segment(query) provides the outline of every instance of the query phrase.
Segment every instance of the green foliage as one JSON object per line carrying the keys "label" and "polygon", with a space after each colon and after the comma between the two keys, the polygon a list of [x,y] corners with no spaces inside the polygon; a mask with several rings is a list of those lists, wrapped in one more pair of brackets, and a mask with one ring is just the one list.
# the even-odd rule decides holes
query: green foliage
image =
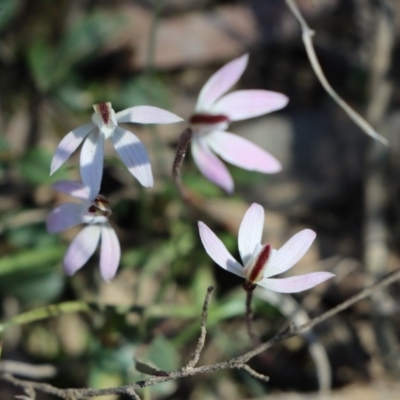
{"label": "green foliage", "polygon": [[206,198],[216,198],[221,197],[222,191],[220,188],[209,181],[197,170],[186,170],[184,173],[182,178],[185,185],[192,191]]}
{"label": "green foliage", "polygon": [[12,23],[14,17],[20,8],[21,2],[20,0],[1,0],[0,5],[0,33],[3,29],[7,28],[8,25]]}
{"label": "green foliage", "polygon": [[49,303],[57,299],[64,287],[65,277],[61,270],[53,271],[51,271],[48,265],[47,268],[32,270],[14,272],[3,277],[0,283],[0,291],[3,296],[16,296],[24,305],[28,305],[31,307]]}
{"label": "green foliage", "polygon": [[88,385],[98,388],[117,386],[127,382],[129,373],[134,367],[133,350],[133,346],[126,344],[122,345],[116,348],[107,348],[97,342],[96,338],[92,339],[95,341],[89,373],[88,381]]}
{"label": "green foliage", "polygon": [[14,254],[3,256],[0,260],[0,276],[2,276],[17,272],[34,271],[38,269],[46,269],[49,265],[53,265],[61,259],[65,251],[65,246],[53,246],[48,247],[28,250],[24,251],[20,251]]}
{"label": "green foliage", "polygon": [[124,87],[119,87],[118,90],[111,94],[110,98],[112,102],[116,107],[118,109],[123,109],[138,105],[144,105],[144,104],[156,106],[163,108],[168,108],[169,104],[169,94],[161,77],[157,76],[139,75],[140,76],[128,80],[124,83]]}
{"label": "green foliage", "polygon": [[53,155],[54,154],[41,148],[33,148],[28,150],[18,162],[18,170],[25,182],[35,185],[46,184],[50,184],[58,180],[64,179],[68,178],[66,174],[62,172],[57,173],[55,176],[49,177],[49,168]]}
{"label": "green foliage", "polygon": [[155,364],[157,368],[163,371],[172,371],[178,369],[180,365],[180,357],[176,348],[169,340],[162,336],[157,336],[148,349],[147,354],[148,360]]}
{"label": "green foliage", "polygon": [[112,19],[107,13],[102,13],[98,12],[84,17],[79,21],[68,27],[56,49],[47,40],[36,41],[27,49],[27,57],[34,80],[38,89],[45,92],[55,89],[66,81],[71,74],[74,74],[73,68],[79,64],[89,59],[99,51],[112,36],[118,34],[123,27],[125,20],[122,15],[114,15]]}

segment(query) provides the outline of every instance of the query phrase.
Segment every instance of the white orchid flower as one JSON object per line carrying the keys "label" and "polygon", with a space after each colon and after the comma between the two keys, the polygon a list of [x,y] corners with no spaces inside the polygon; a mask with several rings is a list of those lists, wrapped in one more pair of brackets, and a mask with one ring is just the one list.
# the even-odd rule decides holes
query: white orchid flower
{"label": "white orchid flower", "polygon": [[239,136],[225,131],[230,122],[254,118],[280,109],[286,106],[288,99],[285,95],[275,92],[263,90],[240,90],[224,94],[235,85],[243,73],[248,63],[248,53],[227,64],[210,77],[200,92],[194,114],[190,119],[190,125],[193,135],[191,147],[194,160],[200,170],[205,177],[229,193],[233,192],[234,186],[233,180],[228,170],[217,155],[227,162],[244,169],[270,174],[281,171],[281,163],[269,153],[251,142]]}
{"label": "white orchid flower", "polygon": [[270,244],[261,244],[264,221],[264,210],[261,205],[253,203],[247,211],[240,226],[238,240],[239,250],[243,264],[239,263],[229,252],[221,241],[203,222],[199,222],[199,231],[201,240],[208,255],[222,268],[246,280],[243,285],[245,290],[252,291],[258,285],[275,292],[286,293],[295,293],[309,289],[333,277],[333,273],[325,272],[318,272],[286,278],[276,279],[271,277],[285,272],[292,268],[304,255],[310,247],[316,236],[315,232],[309,229],[302,230],[294,236],[278,250],[273,249]]}
{"label": "white orchid flower", "polygon": [[57,190],[80,200],[80,203],[67,202],[59,205],[48,215],[46,222],[47,230],[51,233],[56,233],[70,228],[79,224],[87,224],[71,243],[64,257],[63,263],[64,269],[67,275],[72,275],[80,269],[89,259],[95,251],[100,240],[101,241],[100,252],[100,271],[102,278],[106,281],[110,281],[115,275],[119,265],[120,257],[121,253],[119,241],[114,230],[107,220],[111,214],[111,210],[108,202],[104,196],[98,195],[93,201],[89,200],[88,194],[84,186],[80,182],[68,181],[60,181],[52,185]]}
{"label": "white orchid flower", "polygon": [[179,122],[183,119],[174,114],[156,107],[148,106],[137,106],[115,113],[110,103],[103,102],[93,106],[95,111],[91,122],[77,128],[66,135],[59,144],[52,159],[50,175],[57,171],[84,140],[80,158],[80,168],[82,181],[89,194],[89,199],[93,200],[99,193],[103,171],[104,141],[110,138],[115,149],[132,175],[145,187],[152,187],[154,182],[149,157],[145,148],[136,135],[117,124],[121,123],[156,124],[166,124]]}

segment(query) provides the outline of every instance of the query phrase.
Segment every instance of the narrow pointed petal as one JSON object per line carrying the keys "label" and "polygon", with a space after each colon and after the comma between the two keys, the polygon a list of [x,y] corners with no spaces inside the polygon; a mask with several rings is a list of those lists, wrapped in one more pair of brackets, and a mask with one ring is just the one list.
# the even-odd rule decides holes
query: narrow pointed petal
{"label": "narrow pointed petal", "polygon": [[64,163],[78,147],[91,131],[95,128],[92,122],[77,128],[66,135],[60,142],[52,159],[50,171],[50,176],[64,164]]}
{"label": "narrow pointed petal", "polygon": [[226,248],[220,239],[212,232],[210,228],[202,222],[199,221],[198,224],[199,228],[199,232],[202,243],[207,253],[213,260],[217,264],[224,269],[239,276],[240,277],[244,278],[243,268],[233,257]]}
{"label": "narrow pointed petal", "polygon": [[203,87],[200,93],[196,107],[196,111],[209,111],[215,101],[224,94],[232,87],[235,85],[243,73],[248,63],[248,53],[242,56],[233,60],[225,65],[212,75]]}
{"label": "narrow pointed petal", "polygon": [[257,245],[261,243],[265,216],[264,215],[264,210],[262,206],[254,202],[247,211],[241,223],[238,236],[238,241],[239,251],[242,259],[243,265],[246,265],[250,257],[253,253]]}
{"label": "narrow pointed petal", "polygon": [[230,93],[217,101],[213,107],[214,112],[228,116],[231,121],[237,121],[256,117],[279,110],[286,106],[289,100],[288,97],[281,93],[263,90],[243,90]]}
{"label": "narrow pointed petal", "polygon": [[220,131],[221,132],[214,132],[206,138],[207,142],[213,151],[226,161],[234,165],[247,170],[260,172],[269,174],[279,172],[282,168],[279,161],[269,153],[250,141],[232,133]]}
{"label": "narrow pointed petal", "polygon": [[132,133],[119,127],[118,127],[111,138],[114,145],[115,149],[130,172],[144,187],[152,187],[154,183],[149,157],[145,148],[139,139]]}
{"label": "narrow pointed petal", "polygon": [[114,277],[117,271],[119,265],[121,253],[119,241],[117,236],[113,228],[107,223],[101,227],[101,241],[100,264],[100,270],[102,278],[107,282],[111,281]]}
{"label": "narrow pointed petal", "polygon": [[310,289],[311,288],[335,276],[334,274],[327,272],[316,272],[313,273],[286,278],[278,279],[271,279],[265,278],[257,283],[261,286],[265,288],[275,292],[286,293],[295,293]]}
{"label": "narrow pointed petal", "polygon": [[88,201],[88,194],[85,188],[82,183],[77,181],[72,181],[62,180],[53,184],[52,187],[56,190],[60,192],[64,193],[73,197],[81,200]]}
{"label": "narrow pointed petal", "polygon": [[85,205],[76,203],[63,203],[50,212],[46,220],[46,228],[49,233],[55,233],[60,232],[82,223],[82,216],[85,210]]}
{"label": "narrow pointed petal", "polygon": [[126,122],[144,124],[167,124],[179,122],[183,121],[182,118],[168,111],[161,109],[157,107],[149,106],[135,106],[119,112],[115,115],[118,123],[122,123]]}
{"label": "narrow pointed petal", "polygon": [[95,131],[88,136],[83,145],[80,158],[80,169],[82,181],[88,193],[89,200],[94,200],[98,194],[100,190],[103,168],[104,146],[104,140],[102,135]]}
{"label": "narrow pointed petal", "polygon": [[71,243],[65,255],[64,260],[64,269],[67,275],[72,275],[84,265],[94,253],[99,242],[100,234],[101,229],[99,225],[89,225],[83,229],[74,239]]}
{"label": "narrow pointed petal", "polygon": [[264,274],[264,277],[267,278],[285,272],[291,268],[301,259],[311,246],[316,236],[315,232],[309,229],[305,229],[296,234],[278,250],[273,254]]}
{"label": "narrow pointed petal", "polygon": [[229,172],[223,163],[214,155],[203,141],[196,139],[198,140],[193,140],[191,144],[192,154],[194,161],[203,175],[208,179],[223,189],[228,193],[232,193],[234,188],[233,180]]}

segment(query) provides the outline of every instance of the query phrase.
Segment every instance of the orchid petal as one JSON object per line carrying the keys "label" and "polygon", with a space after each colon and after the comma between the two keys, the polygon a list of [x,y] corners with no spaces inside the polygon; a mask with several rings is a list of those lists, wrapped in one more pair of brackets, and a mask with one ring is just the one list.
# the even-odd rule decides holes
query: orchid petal
{"label": "orchid petal", "polygon": [[203,87],[200,92],[196,107],[196,112],[209,111],[215,101],[237,83],[237,82],[243,73],[248,63],[248,53],[242,56],[233,60],[225,65],[212,75]]}
{"label": "orchid petal", "polygon": [[285,272],[291,268],[301,259],[311,246],[316,236],[315,232],[309,229],[305,229],[296,234],[278,250],[274,252],[267,266],[264,275],[264,279]]}
{"label": "orchid petal", "polygon": [[179,122],[183,121],[182,118],[170,112],[157,107],[149,106],[135,106],[116,113],[116,118],[118,123],[122,123],[126,122],[144,124],[167,124]]}
{"label": "orchid petal", "polygon": [[208,179],[229,193],[233,193],[234,185],[233,180],[229,172],[225,166],[209,149],[204,141],[196,139],[192,141],[191,146],[193,159],[196,164],[203,175]]}
{"label": "orchid petal", "polygon": [[107,282],[111,281],[114,277],[118,268],[120,260],[121,253],[119,241],[117,236],[113,228],[107,223],[102,226],[101,233],[101,241],[100,264],[100,270],[102,278]]}
{"label": "orchid petal", "polygon": [[230,93],[223,97],[214,104],[213,109],[214,113],[219,113],[228,116],[231,121],[237,121],[257,117],[281,109],[286,106],[289,100],[288,97],[283,94],[277,92],[262,90],[241,90]]}
{"label": "orchid petal", "polygon": [[83,229],[75,238],[71,243],[65,255],[63,265],[64,263],[64,269],[67,275],[72,275],[84,265],[93,254],[95,251],[99,241],[101,228],[99,225],[89,225]]}
{"label": "orchid petal", "polygon": [[253,253],[257,245],[259,245],[261,242],[264,224],[264,210],[262,206],[254,202],[247,211],[241,223],[238,236],[238,242],[239,250],[242,260],[243,264],[246,265],[249,259]]}
{"label": "orchid petal", "polygon": [[77,203],[63,203],[58,206],[54,209],[51,212],[47,217],[46,222],[46,227],[48,232],[53,233],[60,232],[82,223],[82,216],[85,210],[85,205]]}
{"label": "orchid petal", "polygon": [[100,188],[103,170],[104,142],[104,137],[96,131],[88,136],[83,145],[80,158],[80,168],[82,181],[88,193],[89,200],[94,200],[100,191]]}
{"label": "orchid petal", "polygon": [[244,278],[243,268],[233,257],[226,248],[220,239],[214,234],[210,228],[202,222],[199,221],[198,224],[199,228],[199,232],[202,243],[207,253],[213,260],[217,264],[224,269],[239,276],[240,277]]}
{"label": "orchid petal", "polygon": [[86,190],[82,183],[77,181],[72,181],[62,180],[53,184],[52,187],[56,190],[60,192],[64,193],[73,197],[82,200],[87,201],[89,200],[87,191]]}
{"label": "orchid petal", "polygon": [[328,272],[317,272],[313,273],[302,275],[286,278],[278,279],[264,279],[257,283],[267,289],[275,292],[286,293],[295,293],[310,289],[311,288],[333,277],[335,275],[329,272]]}
{"label": "orchid petal", "polygon": [[78,147],[88,134],[95,128],[93,123],[88,123],[82,126],[81,126],[70,132],[63,138],[59,144],[53,157],[51,162],[50,175],[51,175],[62,166],[65,162]]}
{"label": "orchid petal", "polygon": [[118,127],[111,138],[115,148],[119,155],[131,174],[145,187],[152,187],[154,183],[149,157],[145,148],[139,139],[131,132]]}
{"label": "orchid petal", "polygon": [[275,173],[281,171],[281,165],[277,159],[257,145],[237,135],[228,132],[218,131],[211,134],[206,138],[207,142],[213,151],[226,161],[234,165],[247,170],[255,171],[265,173]]}

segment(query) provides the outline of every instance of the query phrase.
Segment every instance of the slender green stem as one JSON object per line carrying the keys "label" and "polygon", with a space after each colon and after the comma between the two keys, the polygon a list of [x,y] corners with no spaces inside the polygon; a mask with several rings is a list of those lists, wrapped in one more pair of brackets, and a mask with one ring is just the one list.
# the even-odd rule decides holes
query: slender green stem
{"label": "slender green stem", "polygon": [[245,316],[246,320],[246,324],[249,336],[251,341],[255,344],[259,343],[258,342],[256,333],[254,332],[253,319],[253,314],[251,305],[252,301],[253,294],[253,290],[249,290],[245,293],[247,293],[246,300],[246,312]]}
{"label": "slender green stem", "polygon": [[22,325],[41,320],[56,317],[62,314],[80,312],[100,311],[108,309],[112,309],[116,314],[125,314],[129,312],[135,312],[141,315],[145,315],[149,318],[167,317],[180,318],[193,318],[197,316],[196,307],[184,305],[172,308],[171,307],[157,306],[150,307],[146,309],[140,306],[124,306],[102,305],[94,302],[76,301],[70,301],[57,304],[45,306],[28,311],[15,316],[0,324],[0,334],[6,330],[14,326]]}
{"label": "slender green stem", "polygon": [[25,312],[21,314],[15,316],[9,319],[0,325],[0,333],[14,326],[26,324],[37,321],[61,315],[66,313],[85,312],[89,312],[91,308],[89,304],[83,301],[72,301],[51,305],[50,305]]}

